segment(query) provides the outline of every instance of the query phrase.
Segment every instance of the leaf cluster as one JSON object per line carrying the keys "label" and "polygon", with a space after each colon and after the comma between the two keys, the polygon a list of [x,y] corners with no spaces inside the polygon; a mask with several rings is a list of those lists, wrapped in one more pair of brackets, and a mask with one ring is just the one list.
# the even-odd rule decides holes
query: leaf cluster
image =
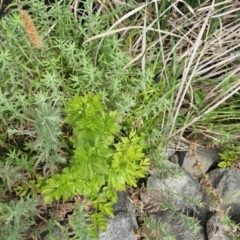
{"label": "leaf cluster", "polygon": [[239,154],[235,151],[230,149],[226,149],[221,153],[219,154],[221,159],[220,163],[217,165],[222,168],[223,168],[231,166],[233,162],[239,159]]}
{"label": "leaf cluster", "polygon": [[41,192],[46,203],[50,203],[53,199],[66,201],[72,199],[77,195],[81,195],[92,200],[95,211],[91,216],[93,224],[92,230],[94,234],[99,230],[104,231],[107,223],[105,216],[113,216],[113,211],[112,206],[117,200],[117,196],[116,192],[125,190],[126,184],[132,186],[137,186],[137,182],[139,178],[144,178],[147,171],[148,171],[149,159],[144,157],[143,151],[144,147],[143,136],[137,136],[135,132],[131,132],[128,137],[119,137],[120,126],[117,125],[119,114],[115,111],[105,111],[104,106],[101,102],[101,95],[96,95],[88,94],[82,97],[76,96],[69,101],[65,109],[67,116],[65,120],[73,129],[73,136],[71,140],[73,145],[74,150],[73,155],[69,162],[69,166],[63,169],[61,174],[57,174],[46,180],[46,184],[42,188]]}

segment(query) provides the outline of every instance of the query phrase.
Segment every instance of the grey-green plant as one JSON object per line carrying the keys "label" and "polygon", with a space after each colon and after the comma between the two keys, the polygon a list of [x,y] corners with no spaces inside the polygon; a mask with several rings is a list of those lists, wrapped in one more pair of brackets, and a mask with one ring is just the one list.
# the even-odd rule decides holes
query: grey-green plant
{"label": "grey-green plant", "polygon": [[36,198],[30,198],[26,197],[28,198],[23,198],[11,200],[7,203],[0,202],[0,227],[1,225],[0,233],[1,239],[8,240],[14,239],[18,240],[22,239],[28,235],[28,231],[31,226],[35,224],[35,217],[37,216],[38,212],[37,206],[38,204],[38,199]]}

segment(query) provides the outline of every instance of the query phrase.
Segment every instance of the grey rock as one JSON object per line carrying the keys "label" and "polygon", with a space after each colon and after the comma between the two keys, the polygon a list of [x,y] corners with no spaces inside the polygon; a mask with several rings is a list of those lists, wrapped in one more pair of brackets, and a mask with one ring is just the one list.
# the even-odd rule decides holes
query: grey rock
{"label": "grey rock", "polygon": [[207,175],[209,175],[209,179],[214,189],[215,188],[216,189],[216,193],[220,196],[222,200],[222,204],[226,211],[228,210],[228,215],[231,216],[231,219],[238,223],[240,223],[240,169],[234,168],[227,168],[223,169],[216,169],[212,171]]}
{"label": "grey rock", "polygon": [[196,164],[197,159],[200,161],[203,168],[204,173],[207,173],[212,167],[217,165],[218,162],[219,164],[220,159],[219,155],[219,151],[215,149],[209,149],[201,147],[197,147],[196,151],[197,155],[197,156],[192,155],[189,149],[187,152],[180,154],[179,159],[180,157],[179,161],[182,162],[181,166],[185,171],[189,173],[192,178],[194,178],[194,177],[202,174],[202,171],[194,167],[195,162]]}
{"label": "grey rock", "polygon": [[133,221],[133,219],[132,214],[126,212],[122,212],[115,216],[114,218],[110,219],[108,224],[107,231],[105,232],[100,233],[99,238],[99,240],[137,240],[134,230],[137,229],[137,223]]}
{"label": "grey rock", "polygon": [[195,209],[195,204],[191,200],[187,202],[187,199],[194,199],[198,198],[201,199],[200,188],[199,184],[191,178],[184,172],[180,171],[182,176],[169,176],[166,174],[159,174],[158,172],[154,172],[149,178],[147,182],[148,195],[151,199],[155,199],[157,201],[165,199],[179,209],[184,210],[190,211]]}
{"label": "grey rock", "polygon": [[163,155],[168,159],[174,155],[176,151],[176,143],[169,143],[168,145],[163,152]]}
{"label": "grey rock", "polygon": [[62,239],[64,238],[64,234],[62,232],[60,227],[56,225],[52,228],[51,233],[49,233],[49,231],[42,232],[41,235],[41,239],[43,240],[58,239]]}
{"label": "grey rock", "polygon": [[166,232],[172,236],[177,240],[205,240],[205,236],[203,231],[201,227],[199,227],[199,232],[195,233],[194,232],[188,225],[189,224],[184,223],[179,214],[173,214],[167,211],[163,212],[160,212],[160,213],[156,215],[156,219],[163,225]]}
{"label": "grey rock", "polygon": [[227,240],[229,239],[226,234],[227,231],[230,230],[227,226],[222,224],[220,216],[216,213],[210,217],[207,223],[206,228],[208,239],[209,240]]}
{"label": "grey rock", "polygon": [[127,212],[132,213],[134,215],[136,211],[136,209],[132,200],[128,197],[126,197],[126,202]]}
{"label": "grey rock", "polygon": [[126,200],[126,196],[125,192],[117,192],[118,199],[117,203],[113,205],[113,211],[115,215],[120,212],[127,212]]}
{"label": "grey rock", "polygon": [[99,240],[130,240],[136,240],[135,231],[138,227],[138,226],[134,212],[130,213],[128,212],[128,208],[132,208],[131,204],[128,200],[126,195],[125,192],[119,192],[117,193],[118,197],[118,200],[116,204],[114,204],[113,209],[115,216],[114,218],[110,219],[109,220],[106,232],[102,232],[99,236]]}
{"label": "grey rock", "polygon": [[165,169],[171,170],[170,171],[174,169],[178,169],[179,168],[178,161],[176,161],[176,162],[171,159],[175,159],[175,155],[174,155],[169,159],[171,160],[165,160],[161,162],[162,167]]}
{"label": "grey rock", "polygon": [[169,159],[175,155],[176,153],[176,151],[187,151],[189,148],[190,147],[186,144],[182,142],[169,142],[167,146],[164,150],[163,152],[163,156],[168,159]]}

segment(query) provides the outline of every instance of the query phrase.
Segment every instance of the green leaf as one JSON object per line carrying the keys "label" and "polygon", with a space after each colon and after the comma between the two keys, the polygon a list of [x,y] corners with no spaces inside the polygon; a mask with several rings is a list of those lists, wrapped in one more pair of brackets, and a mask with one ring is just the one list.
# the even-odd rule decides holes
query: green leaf
{"label": "green leaf", "polygon": [[201,90],[195,89],[193,92],[194,99],[196,104],[198,107],[202,107],[205,106],[206,102],[204,100],[204,94]]}
{"label": "green leaf", "polygon": [[141,170],[137,170],[139,171],[136,171],[136,174],[137,178],[144,178],[145,176],[145,172]]}
{"label": "green leaf", "polygon": [[115,203],[117,202],[117,194],[115,189],[108,185],[109,186],[104,187],[103,189],[103,193],[104,195],[110,202]]}
{"label": "green leaf", "polygon": [[82,195],[84,192],[84,182],[85,181],[79,180],[75,182],[75,186],[76,192],[78,195]]}
{"label": "green leaf", "polygon": [[113,206],[112,208],[113,204],[112,202],[108,202],[108,203],[101,204],[101,205],[100,209],[102,214],[107,214],[109,216],[114,217],[113,210]]}
{"label": "green leaf", "polygon": [[108,173],[108,185],[113,187],[116,191],[124,191],[126,187],[125,182],[125,178],[122,177],[118,174],[112,170],[111,169]]}
{"label": "green leaf", "polygon": [[93,213],[91,216],[92,222],[93,220],[93,225],[92,230],[94,234],[95,232],[95,234],[100,231],[105,231],[106,229],[108,220],[104,217],[102,213]]}
{"label": "green leaf", "polygon": [[232,164],[229,162],[222,161],[217,165],[222,168],[228,167]]}
{"label": "green leaf", "polygon": [[55,197],[51,194],[47,195],[44,196],[44,201],[46,204],[50,204],[54,198]]}

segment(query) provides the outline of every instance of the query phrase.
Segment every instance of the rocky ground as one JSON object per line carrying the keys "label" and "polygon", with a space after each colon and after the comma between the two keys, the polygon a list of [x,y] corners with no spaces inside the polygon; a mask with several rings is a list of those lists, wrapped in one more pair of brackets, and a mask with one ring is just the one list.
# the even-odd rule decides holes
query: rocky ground
{"label": "rocky ground", "polygon": [[[240,170],[237,165],[227,168],[218,168],[217,164],[220,160],[218,150],[201,147],[192,148],[192,146],[184,145],[177,148],[174,144],[166,151],[168,161],[164,163],[166,167],[173,170],[166,173],[153,170],[147,179],[145,189],[134,189],[130,188],[125,192],[118,192],[118,202],[114,207],[114,211],[115,217],[109,220],[107,231],[100,233],[99,240],[136,240],[149,239],[144,237],[148,235],[153,239],[159,240],[170,239],[162,237],[162,234],[148,229],[148,226],[139,221],[139,217],[144,215],[153,218],[157,224],[161,224],[176,240],[229,240],[228,233],[234,231],[222,223],[222,213],[227,213],[235,223],[240,224]],[[197,233],[192,230],[189,225],[184,223],[184,215],[198,223],[200,229]],[[167,203],[175,209],[175,211],[167,210],[163,210],[162,202]],[[202,203],[200,207],[196,205],[197,201]],[[170,174],[174,173],[178,172],[178,174]],[[46,236],[45,240],[49,239]]]}
{"label": "rocky ground", "polygon": [[[168,166],[173,169],[179,169],[181,176],[171,176],[153,171],[147,180],[147,191],[139,194],[138,202],[133,199],[124,193],[119,193],[119,200],[115,207],[115,218],[111,219],[106,232],[100,234],[99,240],[135,240],[140,239],[138,234],[140,230],[137,221],[137,213],[136,208],[139,208],[139,202],[145,206],[149,206],[148,215],[152,216],[169,230],[172,235],[178,240],[225,240],[229,239],[226,233],[231,230],[222,223],[221,213],[224,209],[235,223],[240,223],[240,197],[233,193],[240,192],[240,169],[233,167],[222,169],[218,168],[219,157],[218,150],[199,147],[197,147],[194,154],[189,146],[184,146],[181,151],[176,151],[172,148],[167,151],[169,161]],[[199,222],[201,229],[196,235],[186,224],[183,224],[178,214],[174,214],[170,211],[164,211],[157,207],[159,202],[166,198],[169,203],[173,204],[178,211],[195,219]],[[185,196],[190,199],[194,198],[203,203],[203,207],[198,207],[192,202],[180,196]]]}

